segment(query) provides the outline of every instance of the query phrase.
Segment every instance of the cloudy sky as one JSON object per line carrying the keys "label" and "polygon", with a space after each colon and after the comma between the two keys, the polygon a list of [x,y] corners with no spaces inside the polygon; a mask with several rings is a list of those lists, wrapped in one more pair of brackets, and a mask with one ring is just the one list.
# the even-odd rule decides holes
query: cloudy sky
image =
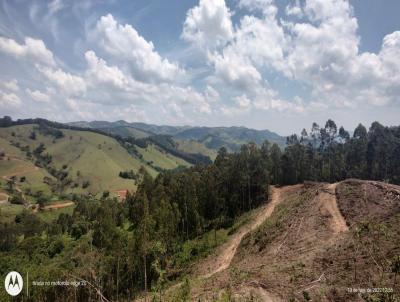
{"label": "cloudy sky", "polygon": [[100,1],[94,0],[69,1],[65,0],[44,1],[0,0],[0,115],[10,115],[15,118],[42,117],[59,121],[98,120],[115,120],[140,121],[161,124],[219,126],[240,125],[261,129],[269,129],[285,135],[311,126],[312,120],[322,124],[329,117],[351,130],[360,122],[368,125],[375,119],[386,125],[400,125],[400,1],[396,0],[199,0],[153,0]]}

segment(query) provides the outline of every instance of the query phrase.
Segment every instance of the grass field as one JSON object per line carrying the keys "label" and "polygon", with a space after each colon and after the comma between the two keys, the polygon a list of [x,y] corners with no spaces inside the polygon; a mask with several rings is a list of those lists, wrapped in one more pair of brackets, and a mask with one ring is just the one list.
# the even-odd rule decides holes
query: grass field
{"label": "grass field", "polygon": [[[103,135],[87,131],[62,130],[64,137],[57,139],[49,135],[42,135],[38,130],[36,125],[23,125],[6,128],[0,128],[0,141],[5,152],[22,158],[26,157],[23,151],[11,144],[16,144],[28,148],[31,152],[42,143],[46,146],[44,154],[49,153],[52,157],[52,165],[58,170],[64,170],[68,172],[68,176],[76,184],[74,188],[68,188],[65,192],[100,194],[104,191],[109,191],[113,197],[115,191],[124,189],[135,190],[136,186],[134,180],[120,178],[118,172],[132,170],[137,172],[143,165],[154,178],[158,173],[153,167],[159,167],[165,169],[173,169],[179,166],[190,166],[187,162],[163,151],[153,145],[149,145],[146,149],[138,148],[144,159],[137,158],[131,155],[113,138]],[[43,168],[38,171],[31,172],[26,175],[27,180],[21,187],[30,187],[35,190],[42,190],[48,193],[48,188],[42,181],[44,176],[51,177]],[[0,176],[22,169],[33,167],[33,163],[27,160],[16,161],[0,162]],[[86,188],[82,188],[85,181],[91,184]],[[33,131],[36,135],[36,139],[29,138]]]}
{"label": "grass field", "polygon": [[[27,187],[33,192],[42,191],[46,194],[49,195],[51,192],[50,188],[47,184],[43,183],[43,178],[46,177],[53,178],[46,170],[42,169],[35,170],[35,165],[31,162],[22,158],[17,160],[12,158],[5,157],[3,160],[0,160],[0,187],[5,188],[7,180],[5,178],[12,176],[16,176],[17,180],[16,185],[24,191]],[[15,148],[9,144],[3,144],[2,146],[8,147],[8,151],[13,151],[11,147]],[[6,153],[11,154],[18,156],[24,156],[17,152],[15,153]],[[25,181],[21,183],[21,177],[25,177]]]}
{"label": "grass field", "polygon": [[178,150],[191,154],[201,154],[207,156],[213,161],[214,161],[217,155],[217,151],[213,149],[208,148],[203,144],[195,140],[188,140],[174,139],[178,146]]}
{"label": "grass field", "polygon": [[[52,158],[50,165],[59,171],[63,170],[68,172],[68,178],[72,179],[72,184],[67,187],[63,193],[90,193],[94,195],[100,195],[104,191],[109,191],[112,198],[117,195],[116,190],[127,190],[134,191],[136,187],[135,180],[119,178],[119,172],[131,170],[137,172],[142,165],[154,178],[158,173],[154,167],[159,167],[163,169],[173,169],[179,166],[190,166],[187,162],[166,152],[151,144],[145,149],[137,147],[142,159],[129,154],[114,138],[88,131],[62,130],[64,136],[55,140],[54,136],[41,134],[37,125],[23,125],[6,128],[0,128],[0,149],[5,155],[0,161],[0,191],[5,191],[7,187],[7,179],[12,176],[16,176],[15,188],[20,189],[24,192],[28,189],[34,194],[40,191],[51,200],[60,200],[60,196],[52,192],[50,185],[44,183],[43,179],[47,177],[53,181],[57,180],[44,168],[35,167],[34,158],[28,159],[26,150],[32,152],[43,142],[45,149],[42,154],[50,154]],[[8,222],[13,220],[17,214],[22,212],[24,207],[20,205],[8,204],[0,204],[0,222]],[[40,211],[36,214],[45,221],[50,222],[61,213],[72,213],[74,206],[64,208]],[[31,203],[36,203],[36,198],[26,194],[24,199]],[[83,188],[84,182],[89,182],[89,187]],[[35,139],[31,138],[31,132],[35,132]],[[21,177],[26,177],[22,182]]]}
{"label": "grass field", "polygon": [[173,169],[178,167],[179,166],[189,166],[191,165],[182,159],[174,156],[165,152],[156,146],[154,145],[148,145],[147,149],[137,147],[137,150],[138,148],[140,154],[142,154],[143,158],[146,162],[152,162],[153,164],[154,165],[164,169]]}
{"label": "grass field", "polygon": [[14,221],[16,215],[22,212],[24,207],[21,205],[6,204],[4,205],[0,205],[0,223],[8,223]]}
{"label": "grass field", "polygon": [[40,218],[44,221],[49,223],[58,218],[58,216],[62,213],[73,215],[72,214],[75,207],[76,206],[71,206],[63,208],[49,210],[39,211],[37,214],[39,218]]}

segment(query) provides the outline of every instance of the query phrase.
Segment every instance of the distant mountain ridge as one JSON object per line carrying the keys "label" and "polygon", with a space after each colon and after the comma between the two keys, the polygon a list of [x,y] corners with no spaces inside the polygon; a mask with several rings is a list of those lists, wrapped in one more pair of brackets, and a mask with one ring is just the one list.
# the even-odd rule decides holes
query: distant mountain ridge
{"label": "distant mountain ridge", "polygon": [[238,150],[243,143],[253,142],[260,144],[266,140],[272,143],[276,143],[283,148],[286,142],[286,138],[268,130],[259,130],[247,128],[242,126],[222,127],[188,126],[174,126],[149,124],[137,122],[131,123],[121,120],[116,122],[100,121],[94,121],[90,122],[80,121],[67,124],[74,126],[99,129],[123,136],[135,136],[132,129],[140,132],[141,137],[135,137],[140,138],[145,136],[162,135],[167,135],[171,136],[175,139],[192,140],[202,143],[207,147],[213,149],[218,149],[223,146],[233,151]]}

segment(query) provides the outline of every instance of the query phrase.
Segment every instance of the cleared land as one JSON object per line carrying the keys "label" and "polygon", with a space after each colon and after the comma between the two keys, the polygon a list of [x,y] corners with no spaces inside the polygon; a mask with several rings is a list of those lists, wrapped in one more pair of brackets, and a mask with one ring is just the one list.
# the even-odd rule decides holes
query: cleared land
{"label": "cleared land", "polygon": [[[274,189],[269,203],[254,212],[248,222],[244,225],[210,256],[200,261],[190,274],[192,300],[209,301],[229,297],[244,301],[303,301],[310,299],[317,301],[359,301],[359,293],[349,293],[348,288],[389,288],[398,294],[400,290],[399,284],[395,282],[395,275],[391,268],[395,259],[400,253],[400,234],[397,229],[400,224],[400,187],[377,182],[350,180],[334,184],[311,183]],[[183,283],[179,283],[167,290],[168,302],[172,299]],[[373,293],[367,297],[385,299],[385,293]]]}

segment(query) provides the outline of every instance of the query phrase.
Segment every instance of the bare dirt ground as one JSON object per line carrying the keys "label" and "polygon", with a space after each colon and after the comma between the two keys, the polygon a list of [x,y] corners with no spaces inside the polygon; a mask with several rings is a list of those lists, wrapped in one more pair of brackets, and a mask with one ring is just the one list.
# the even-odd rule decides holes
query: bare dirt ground
{"label": "bare dirt ground", "polygon": [[75,203],[71,201],[61,201],[61,202],[49,205],[43,207],[44,210],[48,210],[64,208],[66,207],[73,206]]}
{"label": "bare dirt ground", "polygon": [[280,201],[281,188],[273,188],[272,190],[271,201],[267,204],[261,207],[258,212],[249,224],[243,226],[224,244],[218,249],[217,253],[207,258],[205,262],[200,264],[199,268],[199,272],[202,278],[208,278],[217,273],[228,268],[232,260],[241,241],[244,236],[258,227],[271,215],[275,207]]}
{"label": "bare dirt ground", "polygon": [[[24,175],[39,170],[39,167],[35,166],[31,167],[33,168],[22,169],[15,171],[6,175],[3,175],[2,178],[7,181],[8,181],[14,176]],[[5,157],[7,157],[11,160],[16,161],[24,161],[19,157],[8,154],[6,154]],[[15,188],[18,192],[22,193],[22,191],[16,184]]]}
{"label": "bare dirt ground", "polygon": [[331,228],[335,233],[339,233],[348,231],[348,227],[345,220],[339,210],[336,198],[336,189],[337,183],[333,183],[325,186],[319,194],[319,198],[324,208],[328,211],[331,216],[330,223]]}
{"label": "bare dirt ground", "polygon": [[[268,217],[270,217],[274,210],[281,200],[281,193],[299,186],[300,185],[290,186],[279,188],[272,187],[271,200],[265,205],[259,208],[254,217],[253,216],[249,223],[243,226],[222,245],[216,250],[216,252],[198,263],[191,278],[204,280],[226,270],[230,265],[235,255],[236,251],[244,236],[258,228]],[[271,295],[259,284],[253,284],[244,284],[240,290],[246,292],[255,291],[258,295],[263,297],[263,301],[279,301],[275,296]],[[168,291],[172,291],[182,284],[181,282],[171,287]],[[136,301],[144,301],[143,298]]]}
{"label": "bare dirt ground", "polygon": [[[297,301],[306,301],[305,294],[310,295],[313,301],[359,301],[359,296],[349,294],[346,289],[352,286],[362,288],[379,287],[393,287],[393,277],[388,266],[398,250],[399,234],[396,227],[400,221],[400,192],[400,187],[377,182],[352,180],[333,184],[314,183],[273,189],[270,203],[257,209],[248,223],[244,225],[210,256],[198,263],[188,277],[191,284],[191,301],[215,301],[222,292],[228,293],[237,301],[259,301],[276,302],[292,300]],[[364,223],[368,219],[368,233],[357,239],[354,234],[354,230],[359,229],[359,222]],[[175,290],[182,283],[178,283],[167,290],[166,301],[171,301]],[[388,237],[378,235],[376,227],[386,232]]]}
{"label": "bare dirt ground", "polygon": [[[61,201],[45,206],[40,210],[55,210],[67,207],[73,206],[75,203],[71,201]],[[39,206],[36,204],[31,204],[30,203],[29,208],[31,208],[34,213],[37,213],[39,210]]]}
{"label": "bare dirt ground", "polygon": [[9,195],[5,193],[0,193],[0,205],[3,204],[7,204],[9,199]]}
{"label": "bare dirt ground", "polygon": [[[194,279],[201,280],[204,284],[204,289],[193,289],[193,300],[209,301],[215,298],[215,295],[211,296],[203,295],[202,290],[208,290],[213,288],[217,293],[219,290],[219,279],[223,280],[229,277],[227,272],[231,265],[233,259],[244,237],[258,228],[271,216],[275,208],[282,200],[282,196],[289,192],[296,191],[304,185],[299,185],[289,186],[278,188],[272,186],[272,194],[269,202],[263,206],[261,206],[250,220],[250,222],[244,225],[211,255],[205,259],[199,262],[192,275]],[[245,296],[257,297],[259,301],[281,301],[278,296],[270,293],[266,288],[262,282],[247,282],[234,289],[233,295],[239,299]],[[173,287],[175,288],[180,285],[180,283]]]}
{"label": "bare dirt ground", "polygon": [[[36,166],[32,166],[34,167],[23,169],[17,170],[1,177],[5,180],[8,181],[14,176],[26,175],[26,174],[34,172],[39,170],[40,168]],[[71,206],[75,203],[71,201],[66,200],[68,201],[62,201],[49,205],[45,206],[43,209],[45,210],[58,209]],[[0,204],[4,204],[8,202],[10,196],[8,194],[4,193],[0,193]],[[11,160],[16,161],[23,161],[23,159],[19,157],[10,154],[6,154],[5,157],[7,157]],[[28,208],[32,208],[34,212],[37,212],[37,207],[31,204],[24,205]],[[15,186],[15,190],[21,193],[22,193],[22,191],[16,184]],[[5,196],[5,199],[1,198]]]}
{"label": "bare dirt ground", "polygon": [[336,198],[336,184],[322,184],[314,183],[310,187],[298,186],[281,188],[281,202],[283,207],[276,213],[272,213],[271,218],[273,222],[248,236],[237,250],[231,265],[232,269],[238,272],[235,277],[225,276],[226,280],[224,284],[232,284],[243,295],[251,291],[253,292],[252,296],[261,301],[286,301],[289,297],[302,300],[302,291],[319,290],[326,280],[326,276],[323,270],[313,268],[315,259],[327,249],[337,249],[348,230],[348,226],[339,209]]}

